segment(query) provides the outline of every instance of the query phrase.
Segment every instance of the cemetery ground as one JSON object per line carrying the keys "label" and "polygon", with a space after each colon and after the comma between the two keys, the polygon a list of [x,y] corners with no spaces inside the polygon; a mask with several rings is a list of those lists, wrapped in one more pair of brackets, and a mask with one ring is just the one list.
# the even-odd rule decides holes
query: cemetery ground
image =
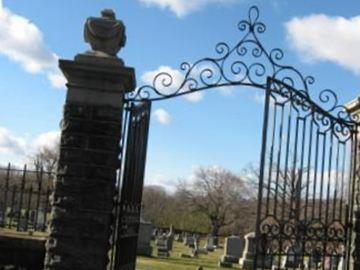
{"label": "cemetery ground", "polygon": [[[156,249],[154,241],[152,241],[153,250],[152,257],[137,256],[137,269],[142,270],[196,270],[200,265],[205,269],[225,269],[218,266],[219,259],[224,252],[223,248],[216,249],[214,252],[210,252],[206,255],[201,253],[197,258],[181,258],[180,255],[181,253],[190,254],[190,249],[184,245],[180,242],[174,241],[174,245],[173,250],[170,254],[170,257],[156,257]],[[200,245],[203,246],[204,242],[200,240]],[[233,269],[239,267],[234,264]]]}
{"label": "cemetery ground", "polygon": [[[170,253],[170,257],[161,257],[157,256],[157,249],[154,241],[151,241],[152,251],[152,257],[138,256],[137,259],[137,270],[196,270],[200,265],[205,269],[225,269],[218,266],[219,259],[224,252],[223,244],[225,239],[220,239],[221,244],[219,248],[212,252],[208,252],[208,254],[200,254],[196,257],[183,258],[179,254],[191,254],[191,248],[184,245],[183,242],[173,241],[173,249]],[[0,228],[0,236],[28,240],[37,240],[42,242],[47,236],[47,232],[20,232],[12,229]],[[205,242],[205,238],[200,241],[200,246],[204,246]],[[233,264],[233,269],[240,269],[238,264]]]}

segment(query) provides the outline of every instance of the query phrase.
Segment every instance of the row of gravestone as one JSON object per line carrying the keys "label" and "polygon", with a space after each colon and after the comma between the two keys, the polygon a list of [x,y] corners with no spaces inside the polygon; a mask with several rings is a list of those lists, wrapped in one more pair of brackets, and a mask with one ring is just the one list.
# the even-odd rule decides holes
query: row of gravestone
{"label": "row of gravestone", "polygon": [[156,232],[156,240],[155,242],[157,250],[157,256],[169,256],[173,246],[173,241],[182,242],[186,246],[190,248],[192,254],[181,253],[180,256],[185,257],[196,257],[200,254],[206,254],[215,250],[216,246],[215,243],[218,243],[217,238],[209,236],[208,237],[204,247],[199,247],[199,239],[200,239],[199,235],[184,232],[175,234],[171,227],[169,232]]}
{"label": "row of gravestone", "polygon": [[[200,254],[206,254],[215,250],[218,246],[218,239],[210,235],[207,237],[204,248],[199,246],[199,237],[197,234],[183,233],[174,234],[172,227],[168,232],[154,233],[153,224],[141,220],[138,241],[138,255],[152,256],[152,248],[150,243],[152,239],[156,238],[156,246],[158,256],[169,256],[172,249],[174,240],[182,243],[191,249],[191,254],[181,254],[185,257],[195,257]],[[281,257],[280,261],[270,256],[258,256],[257,261],[258,268],[271,269],[284,269],[291,268],[335,270],[342,270],[343,258],[340,256],[334,256],[322,258],[321,254],[315,252],[313,256],[306,260],[302,257],[300,247],[288,247],[286,256]],[[241,269],[253,269],[255,257],[255,233],[249,233],[242,239],[236,236],[230,236],[225,239],[224,255],[220,257],[219,265],[223,267],[230,267],[234,264],[240,264]]]}
{"label": "row of gravestone", "polygon": [[[12,210],[9,208],[5,211],[0,210],[0,226],[17,226],[19,231],[26,231],[30,229],[41,230],[46,230],[46,217],[47,213],[41,210],[37,211],[33,210],[26,211]],[[36,223],[36,228],[34,227]]]}
{"label": "row of gravestone", "polygon": [[192,257],[196,257],[200,254],[208,254],[208,252],[213,252],[218,246],[218,238],[211,235],[209,235],[206,239],[204,247],[199,246],[199,236],[196,234],[189,234],[185,233],[185,235],[183,239],[183,244],[191,249],[192,255]]}
{"label": "row of gravestone", "polygon": [[[283,256],[278,260],[274,256],[257,254],[257,269],[311,269],[334,270],[343,270],[343,257],[338,255],[330,256],[323,258],[320,252],[316,253],[305,261],[304,258],[299,247],[289,247],[286,252],[287,256]],[[233,264],[239,264],[241,269],[248,270],[254,269],[254,265],[256,245],[255,233],[252,232],[244,236],[244,240],[236,236],[230,236],[225,239],[225,243],[224,254],[220,257],[219,266],[224,267],[232,267]]]}
{"label": "row of gravestone", "polygon": [[171,226],[169,232],[164,232],[158,235],[155,242],[157,250],[157,256],[163,256],[168,257],[173,248],[174,234],[172,227]]}

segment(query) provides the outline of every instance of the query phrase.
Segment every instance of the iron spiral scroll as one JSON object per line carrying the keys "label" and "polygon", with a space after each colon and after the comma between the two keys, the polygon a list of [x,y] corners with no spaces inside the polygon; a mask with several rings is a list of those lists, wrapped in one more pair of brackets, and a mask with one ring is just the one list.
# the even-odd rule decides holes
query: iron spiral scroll
{"label": "iron spiral scroll", "polygon": [[[248,86],[262,89],[266,89],[267,85],[267,78],[280,81],[293,88],[303,93],[304,97],[311,101],[312,99],[309,93],[310,86],[314,84],[315,80],[313,76],[304,76],[299,70],[292,66],[281,63],[284,56],[283,50],[279,48],[274,48],[270,50],[266,50],[259,38],[260,35],[266,32],[267,27],[263,22],[259,20],[260,16],[259,8],[253,5],[248,12],[247,18],[238,23],[238,30],[244,34],[242,39],[233,47],[225,42],[220,42],[215,46],[216,57],[205,57],[193,63],[187,62],[183,62],[180,66],[180,70],[183,77],[181,83],[174,79],[174,74],[166,72],[160,72],[155,76],[151,84],[142,85],[135,91],[127,95],[125,99],[128,101],[154,101],[168,99],[209,89],[222,87],[243,86]],[[320,92],[316,102],[324,105],[324,110],[341,119],[347,122],[359,122],[355,117],[347,112],[343,106],[339,104],[337,96],[333,90],[326,89]]]}

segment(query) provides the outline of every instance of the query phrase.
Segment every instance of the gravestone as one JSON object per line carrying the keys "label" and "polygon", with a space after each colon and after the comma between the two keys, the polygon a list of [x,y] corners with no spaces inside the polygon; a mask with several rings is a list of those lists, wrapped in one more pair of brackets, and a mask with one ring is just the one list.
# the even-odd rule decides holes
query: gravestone
{"label": "gravestone", "polygon": [[168,240],[167,236],[164,234],[160,236],[156,241],[157,252],[157,256],[163,256],[168,257],[170,255],[169,251]]}
{"label": "gravestone", "polygon": [[[256,233],[252,232],[245,235],[245,247],[243,251],[241,259],[239,261],[240,267],[245,270],[253,270],[254,266],[255,255],[256,247],[256,241],[255,234]],[[264,257],[258,255],[257,258],[257,266],[260,268],[264,268],[266,269],[271,268],[271,256],[263,258]]]}
{"label": "gravestone", "polygon": [[208,250],[206,251],[212,252],[214,251],[216,247],[215,244],[215,238],[211,235],[209,235],[206,240],[205,247]]}
{"label": "gravestone", "polygon": [[230,264],[238,262],[241,255],[243,251],[243,247],[244,245],[243,241],[240,237],[236,236],[230,236],[225,239],[225,245],[224,254],[225,255],[221,256],[220,262],[226,264],[230,263]]}
{"label": "gravestone", "polygon": [[199,255],[200,254],[208,254],[208,252],[206,248],[203,248],[199,247],[199,245],[198,241],[195,241],[195,246],[193,250],[193,254]]}
{"label": "gravestone", "polygon": [[194,248],[195,244],[195,238],[191,235],[187,235],[184,239],[184,244],[187,246]]}
{"label": "gravestone", "polygon": [[220,246],[219,241],[219,237],[217,236],[212,235],[213,241],[213,243],[216,249],[217,248]]}
{"label": "gravestone", "polygon": [[182,241],[185,246],[187,246],[187,243],[188,233],[184,233],[183,236],[183,241]]}
{"label": "gravestone", "polygon": [[342,255],[339,260],[338,267],[337,265],[337,270],[343,270],[344,258]]}
{"label": "gravestone", "polygon": [[141,217],[139,228],[138,243],[137,251],[137,255],[150,256],[151,256],[152,250],[151,244],[150,244],[152,236],[153,228],[153,224],[149,222],[145,222]]}
{"label": "gravestone", "polygon": [[[42,210],[40,210],[36,213],[35,211],[35,218],[36,224],[36,228],[40,230],[45,230],[46,228],[46,218],[45,220],[46,213]],[[36,219],[36,215],[37,213],[37,217]]]}
{"label": "gravestone", "polygon": [[[34,210],[29,210],[28,215],[29,223],[30,223],[34,224],[35,220],[36,211]],[[1,210],[0,212],[0,220],[1,218]]]}
{"label": "gravestone", "polygon": [[183,242],[183,238],[182,233],[177,233],[179,234],[175,234],[174,239],[175,241],[179,242]]}
{"label": "gravestone", "polygon": [[170,230],[168,234],[167,233],[168,243],[168,247],[171,252],[173,248],[174,235],[173,228],[174,227],[170,226]]}
{"label": "gravestone", "polygon": [[333,270],[337,270],[341,259],[342,258],[338,255],[333,255],[332,257],[331,255],[330,264],[330,268],[328,269]]}
{"label": "gravestone", "polygon": [[27,231],[28,227],[28,222],[24,216],[23,217],[22,215],[18,221],[17,227],[18,231]]}
{"label": "gravestone", "polygon": [[309,268],[318,268],[321,263],[322,259],[322,256],[320,251],[319,250],[315,250],[311,255],[309,258],[308,263]]}
{"label": "gravestone", "polygon": [[[302,253],[301,248],[297,245],[296,245],[294,246],[289,247],[286,253],[285,266],[284,264],[283,268],[299,268],[302,262]],[[311,267],[311,263],[310,261],[310,265]],[[320,259],[321,261],[321,258]]]}
{"label": "gravestone", "polygon": [[180,241],[179,240],[180,235],[179,234],[175,234],[174,237],[175,242],[176,241]]}
{"label": "gravestone", "polygon": [[152,240],[156,240],[156,239],[158,236],[158,229],[156,228],[154,228],[152,232]]}

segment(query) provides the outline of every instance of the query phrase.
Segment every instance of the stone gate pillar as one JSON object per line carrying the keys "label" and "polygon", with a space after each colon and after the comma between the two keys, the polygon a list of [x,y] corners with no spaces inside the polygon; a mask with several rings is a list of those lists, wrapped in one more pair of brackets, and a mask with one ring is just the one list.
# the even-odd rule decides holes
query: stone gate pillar
{"label": "stone gate pillar", "polygon": [[92,50],[86,53],[77,55],[74,60],[60,60],[60,67],[68,82],[68,88],[61,127],[61,136],[60,155],[54,192],[52,199],[52,210],[49,228],[49,238],[46,245],[45,269],[68,270],[105,270],[108,262],[109,241],[112,217],[112,210],[115,187],[116,172],[119,167],[119,144],[121,129],[124,93],[135,89],[134,69],[123,66],[123,61],[115,56],[125,42],[125,28],[121,21],[116,20],[115,15],[111,10],[104,10],[101,18],[89,18],[85,25],[85,40],[90,43]]}
{"label": "stone gate pillar", "polygon": [[[350,260],[350,270],[356,270],[360,269],[360,130],[358,130],[357,146],[357,156],[356,158],[357,162],[355,170],[354,178],[355,184],[355,196],[353,222],[353,240],[351,244],[351,252],[352,252]],[[346,109],[352,114],[360,119],[360,96],[358,98],[352,101],[345,105]]]}

